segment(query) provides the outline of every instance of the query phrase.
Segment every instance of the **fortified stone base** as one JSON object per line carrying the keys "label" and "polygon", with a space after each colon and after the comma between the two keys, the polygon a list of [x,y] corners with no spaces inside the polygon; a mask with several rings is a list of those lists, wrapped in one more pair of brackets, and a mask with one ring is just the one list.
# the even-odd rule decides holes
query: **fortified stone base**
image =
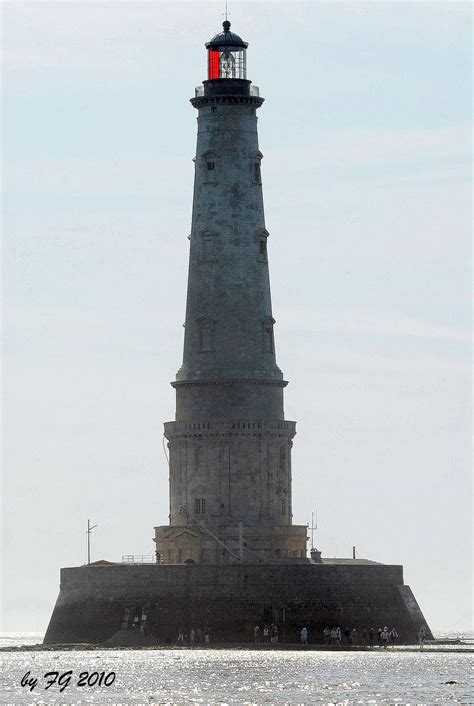
{"label": "fortified stone base", "polygon": [[[62,643],[107,643],[126,646],[134,644],[175,643],[180,629],[189,632],[191,628],[209,631],[211,643],[228,642],[253,642],[253,625],[277,624],[281,643],[299,642],[299,631],[304,625],[308,628],[312,642],[325,626],[355,627],[361,634],[364,629],[381,627],[396,628],[401,643],[412,643],[416,641],[419,628],[426,623],[410,588],[403,583],[402,566],[377,564],[360,560],[325,560],[321,563],[304,563],[286,564],[175,565],[142,565],[102,564],[62,569],[60,593],[44,640],[45,644]],[[137,617],[143,627],[131,628]],[[427,637],[432,637],[428,628]]]}

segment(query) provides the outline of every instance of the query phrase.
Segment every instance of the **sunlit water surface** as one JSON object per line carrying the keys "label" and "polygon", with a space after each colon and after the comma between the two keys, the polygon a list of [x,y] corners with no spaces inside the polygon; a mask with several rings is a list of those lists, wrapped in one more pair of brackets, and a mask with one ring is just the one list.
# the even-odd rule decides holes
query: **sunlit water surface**
{"label": "sunlit water surface", "polygon": [[[397,652],[393,651],[347,652],[260,651],[184,649],[124,651],[98,650],[83,652],[8,652],[0,655],[2,674],[0,697],[2,704],[165,704],[426,704],[474,703],[469,678],[473,653],[445,652]],[[109,687],[77,687],[80,672],[116,672],[115,682]],[[65,672],[69,670],[73,672],[70,684],[61,694],[57,684],[45,691],[44,673],[50,671]],[[27,671],[40,682],[32,692],[21,686],[21,680]],[[31,644],[39,641],[31,637]]]}

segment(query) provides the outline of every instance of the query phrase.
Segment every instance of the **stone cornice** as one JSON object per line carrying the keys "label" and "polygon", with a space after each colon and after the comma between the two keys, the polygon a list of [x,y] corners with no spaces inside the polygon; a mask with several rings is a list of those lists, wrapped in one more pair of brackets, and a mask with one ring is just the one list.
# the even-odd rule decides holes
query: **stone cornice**
{"label": "stone cornice", "polygon": [[207,380],[177,380],[170,382],[171,386],[175,388],[180,386],[203,385],[210,385],[214,386],[219,385],[271,385],[285,387],[288,385],[288,381],[283,380],[265,379],[229,379],[225,380],[213,379]]}
{"label": "stone cornice", "polygon": [[260,107],[263,103],[265,99],[261,97],[257,96],[227,95],[219,95],[217,96],[199,96],[190,99],[191,104],[198,109],[207,105],[230,104],[242,104],[256,107]]}
{"label": "stone cornice", "polygon": [[164,434],[167,439],[186,436],[202,436],[203,434],[211,436],[219,435],[222,436],[251,435],[274,436],[284,436],[293,438],[296,433],[296,422],[285,420],[268,421],[256,420],[215,420],[211,421],[203,420],[199,422],[183,421],[166,422],[164,425]]}

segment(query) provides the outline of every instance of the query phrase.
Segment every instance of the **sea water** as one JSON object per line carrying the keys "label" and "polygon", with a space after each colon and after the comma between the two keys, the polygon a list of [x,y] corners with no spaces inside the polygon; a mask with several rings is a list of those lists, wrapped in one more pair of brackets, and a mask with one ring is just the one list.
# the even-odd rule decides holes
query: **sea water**
{"label": "sea water", "polygon": [[[441,652],[428,646],[423,652],[391,649],[355,652],[348,651],[326,651],[177,648],[154,650],[124,650],[52,651],[38,652],[20,651],[0,653],[2,672],[0,691],[0,704],[71,704],[243,704],[458,704],[474,704],[474,697],[470,680],[474,652],[466,652],[466,646],[454,646]],[[10,639],[10,644],[35,644],[42,640],[38,636],[26,635]],[[101,674],[103,683],[106,678],[110,686],[96,686]],[[32,691],[30,680],[38,680]],[[91,675],[94,686],[87,685]],[[78,686],[81,675],[84,686]],[[49,680],[53,684],[46,689]]]}

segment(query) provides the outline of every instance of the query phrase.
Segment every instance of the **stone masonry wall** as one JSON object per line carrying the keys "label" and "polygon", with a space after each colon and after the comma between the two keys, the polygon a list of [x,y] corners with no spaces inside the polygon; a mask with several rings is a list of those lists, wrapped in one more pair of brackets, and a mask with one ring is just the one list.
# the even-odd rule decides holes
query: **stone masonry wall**
{"label": "stone masonry wall", "polygon": [[[229,102],[199,107],[192,224],[190,239],[190,251],[183,363],[176,380],[194,381],[203,380],[282,380],[282,373],[276,365],[268,263],[267,238],[269,233],[265,230],[260,163],[263,156],[258,148],[256,107]],[[198,404],[194,415],[201,412]]]}
{"label": "stone masonry wall", "polygon": [[287,641],[297,641],[298,633],[304,624],[311,633],[327,625],[354,626],[360,631],[369,627],[396,627],[402,641],[414,642],[420,625],[426,623],[409,588],[403,585],[402,567],[379,565],[329,565],[308,563],[291,565],[251,565],[127,566],[119,565],[70,568],[61,570],[61,590],[45,638],[47,644],[63,642],[105,642],[123,627],[124,614],[132,616],[146,609],[148,633],[163,642],[175,642],[180,628],[208,628],[212,642],[252,642],[252,625],[275,622]]}

